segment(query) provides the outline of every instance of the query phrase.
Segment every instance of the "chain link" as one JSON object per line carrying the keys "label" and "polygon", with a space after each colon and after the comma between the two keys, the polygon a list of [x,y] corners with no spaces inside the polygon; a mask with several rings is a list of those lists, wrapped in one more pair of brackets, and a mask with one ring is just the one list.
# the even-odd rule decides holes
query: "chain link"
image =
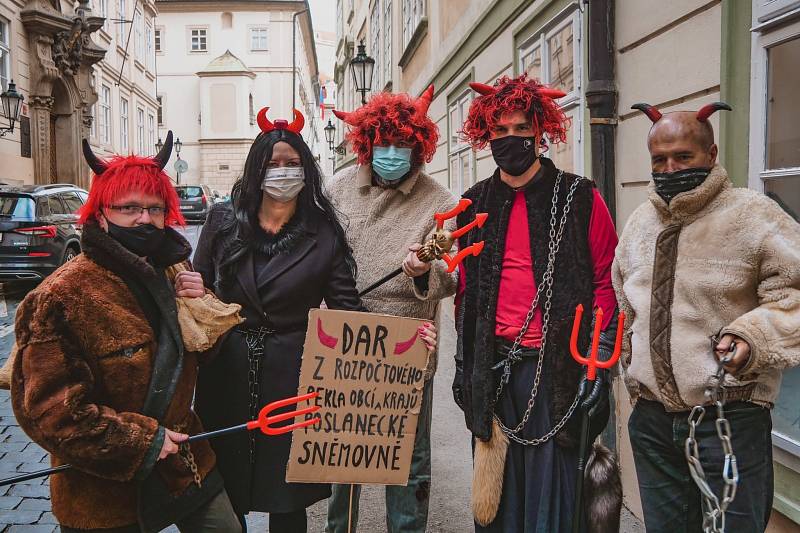
{"label": "chain link", "polygon": [[717,408],[716,431],[724,452],[724,461],[722,474],[723,486],[721,501],[709,485],[699,458],[699,447],[696,438],[696,430],[705,416],[705,407],[701,405],[695,406],[688,417],[689,433],[685,443],[685,453],[690,473],[700,491],[704,510],[703,515],[703,533],[725,533],[725,512],[735,497],[739,479],[737,462],[733,449],[731,428],[724,411],[725,396],[724,381],[725,372],[724,365],[732,360],[733,354],[720,359],[717,370],[712,379],[716,383],[707,387],[706,394]]}
{"label": "chain link", "polygon": [[[263,342],[266,335],[272,332],[270,329],[262,326],[257,328],[239,330],[244,334],[246,343],[248,348],[248,382],[250,398],[249,407],[249,420],[257,420],[260,402],[259,394],[260,382],[260,364],[264,349]],[[249,434],[250,445],[249,450],[250,464],[255,464],[255,442],[256,432],[252,431]]]}
{"label": "chain link", "polygon": [[547,344],[547,338],[553,289],[553,278],[555,263],[575,192],[582,179],[575,179],[568,192],[561,218],[557,218],[558,208],[558,194],[564,171],[559,171],[554,187],[552,200],[548,250],[548,261],[541,285],[538,289],[521,329],[508,353],[499,385],[496,392],[495,404],[499,401],[505,385],[509,379],[513,362],[520,359],[519,347],[539,306],[540,295],[544,292],[545,298],[543,309],[541,344],[534,381],[526,410],[520,422],[513,429],[508,427],[495,415],[496,420],[503,431],[511,440],[526,446],[538,446],[552,439],[565,425],[575,410],[580,400],[580,393],[576,394],[575,398],[563,418],[545,435],[532,439],[524,439],[515,435],[525,427],[533,410],[539,390]]}
{"label": "chain link", "polygon": [[[197,465],[190,447],[190,443],[185,441],[179,444],[179,455],[183,463],[192,473],[194,483],[200,488],[202,485],[202,479],[199,473]],[[183,433],[187,431],[189,427],[188,423],[175,426],[174,431],[179,433]]]}

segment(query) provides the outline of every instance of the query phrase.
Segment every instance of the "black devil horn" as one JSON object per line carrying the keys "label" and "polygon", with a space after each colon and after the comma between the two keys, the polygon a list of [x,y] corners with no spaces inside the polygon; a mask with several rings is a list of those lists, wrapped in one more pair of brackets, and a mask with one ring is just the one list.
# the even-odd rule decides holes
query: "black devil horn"
{"label": "black devil horn", "polygon": [[159,168],[163,170],[163,169],[167,164],[171,156],[171,152],[173,147],[173,134],[170,129],[167,134],[166,139],[163,146],[157,155],[153,159],[159,166]]}
{"label": "black devil horn", "polygon": [[85,159],[87,163],[94,173],[96,175],[101,175],[105,171],[107,167],[105,163],[98,158],[93,152],[87,140],[84,138],[82,141],[83,154]]}

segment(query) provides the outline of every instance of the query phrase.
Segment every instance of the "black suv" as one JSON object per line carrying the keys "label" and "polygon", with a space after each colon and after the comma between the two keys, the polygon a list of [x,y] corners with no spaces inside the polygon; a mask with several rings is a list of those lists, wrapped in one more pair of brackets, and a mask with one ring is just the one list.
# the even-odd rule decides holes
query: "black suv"
{"label": "black suv", "polygon": [[80,253],[80,229],[76,212],[86,201],[88,192],[70,184],[16,186],[0,185],[0,280],[41,280],[60,266]]}
{"label": "black suv", "polygon": [[209,211],[215,201],[213,193],[209,187],[205,185],[177,185],[175,188],[180,201],[180,210],[186,220],[193,220],[205,222]]}

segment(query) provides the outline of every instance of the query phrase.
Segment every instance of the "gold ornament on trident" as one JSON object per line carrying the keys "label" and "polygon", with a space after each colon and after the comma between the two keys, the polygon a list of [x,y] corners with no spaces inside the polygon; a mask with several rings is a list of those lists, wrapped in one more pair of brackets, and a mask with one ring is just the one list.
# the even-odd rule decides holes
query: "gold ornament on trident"
{"label": "gold ornament on trident", "polygon": [[[471,199],[462,198],[456,207],[446,213],[435,213],[436,229],[432,235],[416,253],[418,259],[427,263],[437,260],[443,260],[447,265],[447,273],[453,272],[458,265],[468,256],[478,256],[484,248],[484,240],[473,244],[459,251],[455,256],[451,256],[450,252],[457,239],[464,235],[476,227],[482,228],[488,218],[488,213],[478,213],[473,221],[458,229],[451,231],[444,229],[444,223],[464,212],[472,203]],[[360,292],[358,296],[363,296],[402,273],[402,268],[398,268]]]}

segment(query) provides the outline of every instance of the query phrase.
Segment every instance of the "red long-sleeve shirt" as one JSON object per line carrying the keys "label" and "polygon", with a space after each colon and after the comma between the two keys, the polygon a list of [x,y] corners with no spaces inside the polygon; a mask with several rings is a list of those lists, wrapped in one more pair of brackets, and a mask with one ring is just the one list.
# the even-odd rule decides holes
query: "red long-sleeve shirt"
{"label": "red long-sleeve shirt", "polygon": [[[537,290],[533,272],[533,263],[530,246],[530,230],[524,191],[516,191],[508,223],[497,306],[495,336],[513,341],[519,333]],[[594,287],[594,307],[604,309],[603,330],[613,318],[616,301],[611,279],[611,268],[618,239],[610,213],[600,193],[595,188],[589,227],[589,246],[592,263]],[[537,347],[541,346],[542,308],[544,303],[542,299],[521,344],[528,347]],[[459,268],[459,281],[455,304],[459,307],[465,287],[465,274],[462,263]]]}

